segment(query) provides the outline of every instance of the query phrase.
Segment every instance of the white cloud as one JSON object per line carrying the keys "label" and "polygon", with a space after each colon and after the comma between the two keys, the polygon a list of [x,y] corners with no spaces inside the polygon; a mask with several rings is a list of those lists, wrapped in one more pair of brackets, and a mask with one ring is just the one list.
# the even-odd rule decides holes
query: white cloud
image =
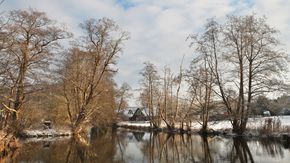
{"label": "white cloud", "polygon": [[167,64],[171,66],[177,71],[182,57],[185,53],[185,66],[189,64],[193,54],[193,50],[188,47],[189,42],[184,41],[188,34],[200,32],[207,18],[215,17],[219,20],[223,20],[227,14],[242,15],[255,12],[259,15],[265,15],[268,19],[271,25],[278,28],[282,34],[280,35],[282,42],[289,44],[290,14],[289,16],[290,1],[284,0],[258,0],[252,1],[246,0],[242,1],[226,0],[220,0],[216,1],[208,0],[123,0],[121,4],[117,2],[121,0],[40,0],[10,0],[4,3],[2,8],[9,9],[25,8],[32,7],[46,12],[51,17],[61,22],[65,22],[71,31],[80,35],[80,30],[77,25],[84,20],[90,18],[95,18],[108,17],[114,19],[121,28],[130,32],[131,38],[125,45],[123,54],[120,57],[118,66],[119,68],[119,73],[116,78],[118,85],[123,82],[127,82],[135,88],[138,87],[138,81],[140,78],[139,72],[143,66],[143,62],[150,60],[160,68]]}

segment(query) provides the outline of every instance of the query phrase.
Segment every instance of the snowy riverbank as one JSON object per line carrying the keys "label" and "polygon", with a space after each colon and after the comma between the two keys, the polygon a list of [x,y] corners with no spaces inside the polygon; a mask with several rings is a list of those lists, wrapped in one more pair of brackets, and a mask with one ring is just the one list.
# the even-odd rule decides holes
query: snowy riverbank
{"label": "snowy riverbank", "polygon": [[[285,134],[290,135],[290,116],[275,116],[271,117],[263,117],[249,118],[249,120],[247,126],[247,130],[246,134],[249,134],[253,136],[264,135],[274,135]],[[231,130],[232,126],[230,121],[226,120],[224,121],[213,121],[208,123],[208,128],[214,131],[219,132],[230,134],[231,134]],[[150,129],[150,122],[148,121],[142,121],[138,122],[130,121],[123,121],[116,124],[120,127],[138,129]],[[191,132],[195,132],[199,130],[201,127],[201,123],[197,122],[192,122],[190,127],[191,131]],[[162,130],[166,130],[166,127],[165,123],[162,123],[160,129]],[[177,123],[175,128],[179,129],[181,125]],[[186,126],[186,124],[183,125]]]}
{"label": "snowy riverbank", "polygon": [[70,132],[66,130],[47,129],[43,130],[25,130],[21,133],[21,137],[27,138],[42,137],[55,137],[66,136],[70,136],[72,135],[71,132]]}

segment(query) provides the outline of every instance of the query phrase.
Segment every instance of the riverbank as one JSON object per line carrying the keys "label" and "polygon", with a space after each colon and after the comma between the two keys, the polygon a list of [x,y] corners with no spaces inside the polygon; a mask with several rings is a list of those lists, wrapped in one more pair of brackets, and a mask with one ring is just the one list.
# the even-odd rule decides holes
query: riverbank
{"label": "riverbank", "polygon": [[[242,135],[238,135],[232,132],[232,126],[230,121],[213,121],[208,123],[209,135],[220,135],[235,136],[258,137],[290,137],[290,116],[276,116],[274,117],[262,117],[250,118],[248,123],[246,132]],[[164,132],[175,133],[198,134],[201,127],[201,124],[198,122],[192,122],[189,127],[185,122],[182,126],[181,123],[177,123],[174,129],[168,130],[165,123],[161,123],[160,128],[154,128],[150,127],[150,121],[142,121],[138,122],[130,121],[124,121],[116,124],[119,127],[131,129],[135,130],[152,131]],[[183,126],[183,128],[180,127]]]}

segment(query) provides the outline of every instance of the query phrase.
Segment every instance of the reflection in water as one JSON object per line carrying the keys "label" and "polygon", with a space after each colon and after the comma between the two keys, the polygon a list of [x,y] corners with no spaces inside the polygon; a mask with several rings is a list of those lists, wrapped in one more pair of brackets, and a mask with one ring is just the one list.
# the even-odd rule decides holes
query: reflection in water
{"label": "reflection in water", "polygon": [[245,163],[249,162],[253,163],[254,161],[253,157],[247,143],[244,139],[238,138],[233,138],[233,145],[234,143],[233,147],[234,149],[232,150],[231,157],[232,155],[231,160],[231,162],[237,162],[239,159],[239,161],[244,163],[245,161]]}
{"label": "reflection in water", "polygon": [[5,162],[12,162],[12,160],[14,160],[18,153],[18,148],[13,146],[11,146],[9,142],[0,142],[0,163]]}
{"label": "reflection in water", "polygon": [[70,139],[60,139],[52,141],[33,141],[23,142],[22,148],[18,150],[16,157],[12,157],[14,162],[75,162],[96,162],[105,163],[116,162],[120,163],[135,162],[153,163],[156,162],[177,163],[196,162],[200,163],[229,162],[290,162],[289,149],[285,149],[281,141],[267,139],[255,140],[245,140],[239,137],[233,138],[211,137],[201,137],[197,135],[171,135],[163,133],[128,132],[124,130],[113,131],[109,129],[91,133],[93,134],[87,139],[74,138]]}
{"label": "reflection in water", "polygon": [[263,146],[263,150],[267,152],[267,154],[272,156],[274,157],[278,155],[281,157],[284,157],[283,147],[284,145],[284,149],[285,148],[284,144],[282,147],[279,143],[279,142],[276,141],[278,140],[272,139],[270,142],[269,139],[264,139],[266,138],[260,140],[261,147],[262,146]]}
{"label": "reflection in water", "polygon": [[211,155],[208,141],[207,137],[204,137],[203,135],[202,140],[203,146],[204,160],[205,163],[212,163],[213,162],[212,159]]}

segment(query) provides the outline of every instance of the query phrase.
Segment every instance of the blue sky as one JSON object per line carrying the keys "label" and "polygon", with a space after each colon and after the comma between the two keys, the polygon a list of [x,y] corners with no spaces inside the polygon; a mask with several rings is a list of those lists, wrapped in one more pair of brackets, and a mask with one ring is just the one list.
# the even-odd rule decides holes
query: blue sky
{"label": "blue sky", "polygon": [[189,34],[200,32],[207,18],[215,17],[222,22],[227,14],[241,15],[255,13],[259,16],[266,16],[270,25],[278,29],[282,33],[278,36],[284,45],[283,47],[289,54],[290,32],[290,0],[191,0],[6,0],[0,7],[0,11],[8,11],[12,9],[23,9],[32,8],[46,12],[49,17],[56,20],[60,23],[66,24],[67,28],[77,36],[81,34],[79,24],[86,19],[107,17],[116,21],[122,29],[130,32],[131,39],[125,43],[123,52],[120,56],[118,66],[119,72],[116,78],[117,83],[128,82],[134,89],[138,88],[138,82],[141,77],[139,74],[145,61],[151,61],[160,69],[166,65],[177,71],[183,55],[185,55],[184,67],[188,66],[190,61],[194,57],[193,49],[188,47],[189,43],[185,41]]}

